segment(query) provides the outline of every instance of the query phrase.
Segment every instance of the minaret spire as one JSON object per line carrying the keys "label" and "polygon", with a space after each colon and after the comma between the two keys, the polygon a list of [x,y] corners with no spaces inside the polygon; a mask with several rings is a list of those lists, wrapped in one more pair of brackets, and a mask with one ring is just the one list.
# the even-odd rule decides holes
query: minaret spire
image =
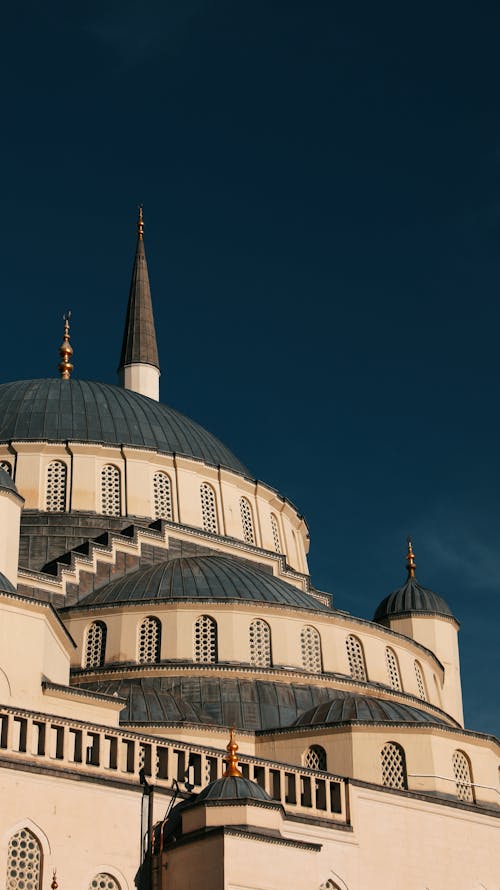
{"label": "minaret spire", "polygon": [[59,354],[61,358],[58,368],[62,379],[69,380],[74,367],[71,361],[73,354],[73,349],[70,343],[70,328],[69,321],[71,317],[71,311],[67,311],[63,316],[64,324],[64,328],[63,341],[59,349]]}
{"label": "minaret spire", "polygon": [[120,381],[124,388],[140,393],[158,401],[159,397],[159,382],[160,372],[156,337],[147,264],[144,245],[144,226],[143,209],[141,204],[138,211],[137,230],[137,243],[130,288],[119,369]]}
{"label": "minaret spire", "polygon": [[408,579],[415,578],[416,563],[412,545],[412,541],[409,536],[407,540],[408,546],[406,561],[406,565],[408,573]]}

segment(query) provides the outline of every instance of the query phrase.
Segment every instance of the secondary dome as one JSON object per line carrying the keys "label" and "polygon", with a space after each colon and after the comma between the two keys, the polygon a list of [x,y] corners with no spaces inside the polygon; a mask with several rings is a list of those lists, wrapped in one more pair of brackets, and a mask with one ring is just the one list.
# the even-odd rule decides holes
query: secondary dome
{"label": "secondary dome", "polygon": [[245,800],[272,801],[269,795],[259,784],[241,776],[225,776],[212,782],[201,791],[192,802],[192,804],[197,804],[204,801],[219,800]]}
{"label": "secondary dome", "polygon": [[454,617],[452,611],[444,599],[436,593],[420,585],[414,577],[410,577],[404,585],[384,598],[375,611],[374,622],[380,622],[389,617],[411,612],[427,613],[443,615],[447,617]]}
{"label": "secondary dome", "polygon": [[240,474],[249,475],[248,471],[224,444],[197,423],[175,410],[137,393],[120,387],[95,382],[46,378],[13,382],[0,385],[0,443],[13,440],[36,441],[74,441],[142,447],[165,453],[174,453],[198,459],[211,464],[224,466]]}
{"label": "secondary dome", "polygon": [[329,607],[290,584],[238,559],[220,555],[205,555],[178,558],[142,569],[117,579],[88,595],[75,608],[91,606],[155,601],[192,600],[232,601],[239,600],[275,604],[310,610],[330,611]]}
{"label": "secondary dome", "polygon": [[322,724],[339,724],[354,721],[366,722],[423,723],[443,723],[443,721],[415,707],[401,703],[353,694],[346,695],[324,702],[312,708],[299,716],[293,725],[298,726],[312,726]]}

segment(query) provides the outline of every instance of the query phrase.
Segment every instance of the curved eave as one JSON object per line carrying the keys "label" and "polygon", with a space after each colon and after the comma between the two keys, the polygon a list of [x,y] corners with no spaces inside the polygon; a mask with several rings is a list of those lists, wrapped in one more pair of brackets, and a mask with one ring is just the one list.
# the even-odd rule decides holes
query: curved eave
{"label": "curved eave", "polygon": [[382,622],[389,621],[396,618],[419,617],[423,617],[440,618],[456,625],[458,630],[460,627],[460,621],[453,615],[438,611],[414,609],[398,612],[389,613],[378,618],[371,623],[377,624],[383,626]]}
{"label": "curved eave", "polygon": [[[500,741],[495,735],[468,730],[458,725],[452,725],[442,722],[426,722],[374,721],[353,720],[336,723],[313,724],[257,730],[252,731],[256,737],[301,733],[309,735],[317,729],[328,730],[361,726],[369,728],[375,726],[403,729],[409,728],[413,731],[424,731],[429,730],[448,733],[488,742],[500,748]],[[246,729],[247,733],[252,732]]]}
{"label": "curved eave", "polygon": [[72,616],[96,611],[103,613],[110,609],[118,608],[122,610],[128,608],[136,611],[145,606],[151,606],[160,607],[172,604],[182,604],[190,607],[220,605],[246,606],[254,608],[263,608],[274,609],[325,616],[331,614],[327,609],[315,609],[313,604],[311,607],[288,604],[255,599],[223,598],[190,599],[179,597],[171,597],[167,598],[150,598],[130,601],[130,600],[83,605],[70,606],[59,609],[60,614]]}

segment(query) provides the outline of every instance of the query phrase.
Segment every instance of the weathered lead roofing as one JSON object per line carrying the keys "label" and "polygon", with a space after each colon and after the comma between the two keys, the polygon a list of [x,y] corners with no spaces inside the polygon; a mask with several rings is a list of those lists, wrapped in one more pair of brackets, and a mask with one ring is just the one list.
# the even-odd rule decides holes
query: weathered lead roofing
{"label": "weathered lead roofing", "polygon": [[[115,694],[128,700],[126,708],[121,712],[120,719],[123,723],[158,724],[171,722],[169,696],[191,705],[202,719],[195,722],[205,722],[252,731],[277,729],[292,726],[302,714],[307,716],[306,723],[312,719],[318,705],[325,704],[327,712],[338,700],[340,710],[346,701],[344,714],[364,714],[350,719],[376,719],[368,716],[370,706],[366,703],[376,699],[356,695],[346,690],[295,683],[276,682],[252,678],[238,679],[227,677],[179,676],[151,677],[138,679],[125,678],[82,684],[83,688],[110,695]],[[385,713],[377,718],[383,722],[443,722],[437,717],[429,717],[417,708],[377,699],[376,703]],[[364,699],[366,705],[348,703]]]}
{"label": "weathered lead roofing", "polygon": [[162,601],[195,600],[228,601],[242,600],[254,602],[262,602],[317,611],[331,611],[329,607],[290,584],[252,565],[237,559],[221,555],[201,555],[174,559],[145,568],[116,579],[90,594],[78,603],[78,610],[87,606],[134,603],[144,601]]}
{"label": "weathered lead roofing", "polygon": [[197,804],[204,801],[219,800],[249,800],[270,801],[271,799],[267,792],[257,783],[243,777],[227,776],[216,780],[207,785],[196,797],[194,801],[190,801],[191,805]]}
{"label": "weathered lead roofing", "polygon": [[21,497],[17,488],[12,478],[8,472],[4,469],[0,467],[0,490],[11,491]]}
{"label": "weathered lead roofing", "polygon": [[298,717],[293,725],[300,726],[311,726],[321,724],[338,724],[352,721],[371,722],[384,722],[443,723],[435,716],[427,713],[415,707],[406,704],[354,694],[350,694],[342,698],[338,698],[319,704]]}
{"label": "weathered lead roofing", "polygon": [[7,577],[0,571],[0,591],[5,591],[11,593],[17,590]]}
{"label": "weathered lead roofing", "polygon": [[143,363],[152,365],[159,368],[159,361],[147,264],[143,238],[139,232],[131,281],[120,361],[120,368],[133,363]]}
{"label": "weathered lead roofing", "polygon": [[166,453],[175,453],[202,460],[211,464],[225,466],[240,474],[249,475],[248,471],[224,444],[197,423],[174,409],[134,392],[119,387],[97,382],[49,378],[13,382],[0,385],[0,442],[19,440],[77,441],[143,447]]}
{"label": "weathered lead roofing", "polygon": [[373,620],[377,622],[387,617],[410,612],[421,612],[439,614],[454,618],[452,611],[444,599],[434,592],[421,586],[415,578],[410,577],[402,587],[388,595],[379,605],[375,612]]}

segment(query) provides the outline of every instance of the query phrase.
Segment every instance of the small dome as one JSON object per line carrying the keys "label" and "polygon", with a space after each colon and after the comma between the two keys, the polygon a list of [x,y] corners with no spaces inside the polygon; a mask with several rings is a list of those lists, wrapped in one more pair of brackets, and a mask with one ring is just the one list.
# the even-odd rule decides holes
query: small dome
{"label": "small dome", "polygon": [[8,442],[12,440],[64,442],[68,440],[116,445],[128,445],[146,448],[165,453],[174,453],[201,460],[210,464],[224,466],[240,474],[248,475],[248,471],[224,444],[197,423],[175,410],[135,392],[116,386],[95,382],[49,378],[13,382],[0,385],[0,442]]}
{"label": "small dome", "polygon": [[246,800],[271,801],[270,797],[264,789],[258,784],[243,777],[230,776],[226,776],[212,782],[203,789],[197,796],[193,803],[198,803],[202,801],[221,800]]}
{"label": "small dome", "polygon": [[204,555],[174,559],[142,569],[117,579],[85,597],[76,608],[99,605],[126,604],[139,602],[193,600],[233,601],[238,600],[276,604],[317,611],[330,611],[329,607],[290,584],[257,567],[234,558],[220,555]]}
{"label": "small dome", "polygon": [[380,622],[389,617],[411,612],[429,613],[443,615],[447,617],[454,617],[453,613],[447,603],[441,596],[430,590],[421,586],[414,577],[410,577],[402,587],[388,595],[378,606],[374,615],[374,622]]}
{"label": "small dome", "polygon": [[352,694],[348,694],[340,698],[335,698],[317,705],[304,713],[296,719],[293,726],[312,726],[322,724],[338,724],[355,721],[376,723],[380,722],[407,723],[443,723],[443,721],[415,707],[401,703]]}
{"label": "small dome", "polygon": [[0,490],[11,491],[21,497],[17,488],[12,478],[8,472],[4,469],[0,467]]}
{"label": "small dome", "polygon": [[0,573],[0,591],[9,592],[14,592],[17,590],[14,586],[6,577],[1,571]]}

